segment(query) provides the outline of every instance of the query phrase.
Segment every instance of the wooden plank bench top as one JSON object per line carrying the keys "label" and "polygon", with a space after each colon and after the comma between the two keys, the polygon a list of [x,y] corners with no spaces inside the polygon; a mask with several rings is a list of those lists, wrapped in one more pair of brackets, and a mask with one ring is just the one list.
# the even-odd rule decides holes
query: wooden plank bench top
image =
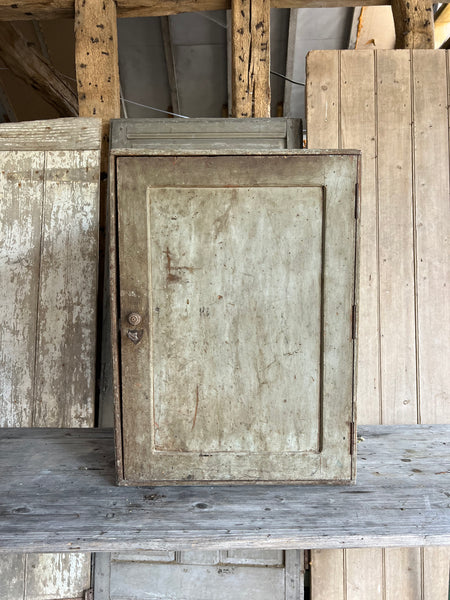
{"label": "wooden plank bench top", "polygon": [[112,430],[92,429],[0,429],[0,551],[27,552],[156,550],[199,548],[203,549],[256,547],[265,548],[325,548],[393,546],[450,545],[450,425],[419,425],[415,426],[365,426],[358,429],[358,475],[356,485],[192,487],[117,487],[115,483]]}

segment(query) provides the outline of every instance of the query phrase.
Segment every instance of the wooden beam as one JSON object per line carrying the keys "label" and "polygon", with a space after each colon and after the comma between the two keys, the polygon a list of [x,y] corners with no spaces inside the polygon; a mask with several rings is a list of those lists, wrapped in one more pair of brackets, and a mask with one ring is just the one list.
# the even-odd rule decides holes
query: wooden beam
{"label": "wooden beam", "polygon": [[113,0],[75,0],[75,49],[76,71],[80,117],[99,117],[107,120],[120,117],[120,88],[118,62],[118,47],[116,13],[116,8]]}
{"label": "wooden beam", "polygon": [[76,96],[63,77],[51,64],[51,63],[29,45],[25,37],[10,23],[0,23],[0,58],[9,69],[18,77],[38,92],[44,100],[54,107],[60,116],[78,116],[77,100]]}
{"label": "wooden beam", "polygon": [[448,43],[450,36],[450,5],[447,4],[440,7],[440,8],[435,17],[435,48],[445,47],[443,46]]}
{"label": "wooden beam", "polygon": [[[118,17],[162,16],[190,12],[196,12],[210,10],[221,10],[230,9],[232,0],[117,0],[117,13]],[[14,3],[9,0],[0,0],[0,21],[25,20],[37,20],[67,18],[73,18],[75,13],[74,0],[18,0]],[[390,5],[392,0],[271,0],[271,8],[302,8],[315,7],[319,8],[334,7],[345,7]]]}
{"label": "wooden beam", "polygon": [[234,117],[257,117],[261,118],[270,117],[270,0],[232,0],[231,18],[232,28],[232,113]]}
{"label": "wooden beam", "polygon": [[432,4],[431,0],[392,0],[392,9],[396,34],[396,49],[434,49],[434,36],[433,13]]}

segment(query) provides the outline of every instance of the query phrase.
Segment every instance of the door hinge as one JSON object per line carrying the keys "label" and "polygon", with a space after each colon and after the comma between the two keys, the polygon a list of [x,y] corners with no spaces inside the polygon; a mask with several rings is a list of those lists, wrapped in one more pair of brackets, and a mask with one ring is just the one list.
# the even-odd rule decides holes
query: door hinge
{"label": "door hinge", "polygon": [[359,184],[357,183],[355,183],[355,219],[358,220],[359,218],[360,211],[359,206],[360,205],[359,200]]}
{"label": "door hinge", "polygon": [[355,424],[352,420],[349,425],[350,425],[350,455],[354,455],[355,443],[356,443],[355,436],[356,433],[355,428]]}
{"label": "door hinge", "polygon": [[84,592],[84,595],[83,600],[94,600],[94,591],[92,587]]}
{"label": "door hinge", "polygon": [[352,340],[355,340],[357,337],[357,307],[354,303],[352,309]]}

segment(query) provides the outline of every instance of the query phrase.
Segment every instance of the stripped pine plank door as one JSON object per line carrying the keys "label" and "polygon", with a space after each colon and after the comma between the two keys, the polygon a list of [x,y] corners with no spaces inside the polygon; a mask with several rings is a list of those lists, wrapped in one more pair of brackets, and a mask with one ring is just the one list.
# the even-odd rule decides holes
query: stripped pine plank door
{"label": "stripped pine plank door", "polygon": [[[0,255],[0,425],[6,427],[54,426],[87,427],[94,425],[97,268],[98,202],[100,126],[96,119],[60,119],[52,121],[2,125],[0,129],[0,216],[1,232]],[[49,600],[80,597],[90,585],[90,554],[3,555],[0,559],[0,597],[10,600]]]}
{"label": "stripped pine plank door", "polygon": [[[307,65],[308,148],[355,148],[362,149],[361,231],[357,406],[359,424],[448,423],[450,419],[449,384],[450,321],[448,244],[450,223],[448,211],[449,185],[449,53],[440,51],[368,51],[363,52],[345,51],[320,51],[309,54]],[[312,598],[350,598],[354,590],[359,590],[359,597],[402,598],[409,600],[447,599],[449,564],[448,549],[374,549],[368,558],[366,550],[312,552]]]}

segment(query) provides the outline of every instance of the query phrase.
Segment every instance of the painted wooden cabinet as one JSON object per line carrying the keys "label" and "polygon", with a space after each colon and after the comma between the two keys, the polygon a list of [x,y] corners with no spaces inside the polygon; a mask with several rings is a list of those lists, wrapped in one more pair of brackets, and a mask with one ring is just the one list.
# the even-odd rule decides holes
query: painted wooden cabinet
{"label": "painted wooden cabinet", "polygon": [[222,148],[207,152],[196,148],[175,152],[163,144],[159,149],[113,148],[112,168],[115,176],[111,210],[111,269],[118,478],[123,484],[180,484],[342,482],[354,479],[354,330],[357,276],[357,188],[360,155],[356,152],[312,152],[289,150],[239,150]]}

